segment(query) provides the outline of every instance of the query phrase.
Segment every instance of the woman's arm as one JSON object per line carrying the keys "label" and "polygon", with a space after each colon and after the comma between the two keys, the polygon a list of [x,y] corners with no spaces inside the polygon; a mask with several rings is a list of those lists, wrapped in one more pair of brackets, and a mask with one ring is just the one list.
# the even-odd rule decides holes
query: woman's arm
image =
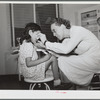
{"label": "woman's arm", "polygon": [[[51,42],[47,41],[46,36],[43,34],[40,35],[40,38],[44,45],[45,45],[45,49],[53,51],[60,54],[68,54],[73,51],[78,44],[82,41],[82,37],[80,33],[81,33],[81,30],[77,29],[79,30],[75,29],[71,34],[71,36],[69,40],[63,43]],[[40,45],[38,47],[40,46],[40,48],[44,48],[42,47],[44,46]]]}
{"label": "woman's arm", "polygon": [[41,58],[36,60],[32,60],[32,57],[30,57],[26,58],[26,63],[27,67],[32,67],[42,63],[50,59],[51,55],[52,54],[49,54],[45,55],[45,56]]}
{"label": "woman's arm", "polygon": [[75,33],[75,35],[71,37],[69,41],[65,43],[58,43],[46,42],[46,44],[45,44],[47,49],[51,50],[57,53],[64,54],[68,54],[75,49],[75,47],[83,40],[81,39],[83,38],[79,37],[80,36]]}

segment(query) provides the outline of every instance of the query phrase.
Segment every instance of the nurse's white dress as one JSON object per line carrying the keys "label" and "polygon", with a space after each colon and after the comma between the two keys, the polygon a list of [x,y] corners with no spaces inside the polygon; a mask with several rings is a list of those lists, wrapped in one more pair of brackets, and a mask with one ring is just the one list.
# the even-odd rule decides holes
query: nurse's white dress
{"label": "nurse's white dress", "polygon": [[49,49],[55,51],[57,53],[67,54],[71,52],[73,50],[75,50],[73,51],[79,55],[61,56],[58,58],[58,63],[59,67],[61,70],[65,75],[68,79],[74,83],[78,84],[83,85],[89,84],[94,74],[95,73],[99,71],[100,71],[100,42],[93,33],[86,29],[80,26],[72,26],[70,30],[70,38],[69,40],[65,39],[62,43],[58,43],[46,42],[46,46],[48,50]]}

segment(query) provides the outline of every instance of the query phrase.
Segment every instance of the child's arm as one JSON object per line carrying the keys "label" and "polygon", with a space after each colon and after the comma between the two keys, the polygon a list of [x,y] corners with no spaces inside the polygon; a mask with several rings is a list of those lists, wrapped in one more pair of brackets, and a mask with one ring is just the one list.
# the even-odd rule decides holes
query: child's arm
{"label": "child's arm", "polygon": [[32,60],[32,57],[30,57],[26,58],[26,63],[27,67],[32,67],[42,63],[50,59],[51,55],[52,54],[49,54],[45,55],[45,56],[41,58],[36,60]]}

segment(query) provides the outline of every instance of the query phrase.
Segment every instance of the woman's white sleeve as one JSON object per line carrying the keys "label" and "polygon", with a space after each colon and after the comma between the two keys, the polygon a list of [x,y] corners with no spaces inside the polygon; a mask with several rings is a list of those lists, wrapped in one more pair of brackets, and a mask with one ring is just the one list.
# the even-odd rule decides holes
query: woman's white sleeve
{"label": "woman's white sleeve", "polygon": [[72,36],[68,42],[64,43],[55,43],[57,42],[54,43],[50,42],[46,42],[46,48],[51,50],[57,53],[67,54],[71,52],[80,42],[82,39],[76,35],[77,36],[73,35],[75,36]]}

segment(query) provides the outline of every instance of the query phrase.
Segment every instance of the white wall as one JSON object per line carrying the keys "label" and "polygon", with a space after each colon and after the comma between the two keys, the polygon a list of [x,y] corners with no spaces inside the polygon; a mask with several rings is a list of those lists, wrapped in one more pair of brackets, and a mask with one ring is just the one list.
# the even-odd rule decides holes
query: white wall
{"label": "white wall", "polygon": [[[64,4],[62,5],[62,9],[63,13],[62,11],[60,15],[62,16],[60,17],[62,17],[71,21],[71,23],[77,25],[77,21],[78,21],[77,17],[77,13],[76,12],[81,9],[93,6],[97,5],[95,4]],[[62,14],[63,14],[64,15],[62,15]]]}
{"label": "white wall", "polygon": [[11,35],[10,37],[10,31],[9,24],[8,24],[10,20],[8,20],[9,18],[9,13],[8,15],[9,9],[8,8],[9,6],[5,4],[0,4],[0,74],[5,74],[5,52],[6,52],[10,49],[11,45],[11,37],[10,39]]}

